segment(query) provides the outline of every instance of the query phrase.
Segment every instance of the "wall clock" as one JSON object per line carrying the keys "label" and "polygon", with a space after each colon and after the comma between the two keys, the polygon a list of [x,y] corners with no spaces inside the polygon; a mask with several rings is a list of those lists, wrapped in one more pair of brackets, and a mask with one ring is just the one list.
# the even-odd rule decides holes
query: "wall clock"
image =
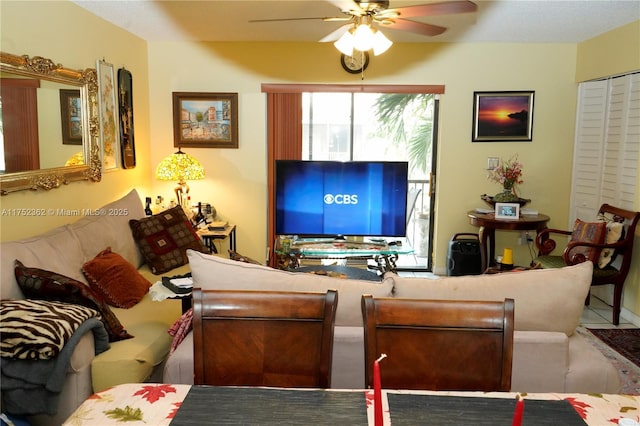
{"label": "wall clock", "polygon": [[353,56],[342,54],[341,57],[341,64],[345,71],[353,74],[357,74],[365,70],[369,63],[369,56],[368,52],[363,52],[355,51]]}

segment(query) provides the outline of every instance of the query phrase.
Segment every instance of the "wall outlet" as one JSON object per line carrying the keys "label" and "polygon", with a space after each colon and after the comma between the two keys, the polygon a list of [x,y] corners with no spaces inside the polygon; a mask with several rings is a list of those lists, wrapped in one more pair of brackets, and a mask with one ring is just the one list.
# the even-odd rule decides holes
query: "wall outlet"
{"label": "wall outlet", "polygon": [[522,245],[526,244],[531,243],[535,240],[534,239],[532,235],[529,231],[522,231],[519,236],[518,241],[518,245]]}

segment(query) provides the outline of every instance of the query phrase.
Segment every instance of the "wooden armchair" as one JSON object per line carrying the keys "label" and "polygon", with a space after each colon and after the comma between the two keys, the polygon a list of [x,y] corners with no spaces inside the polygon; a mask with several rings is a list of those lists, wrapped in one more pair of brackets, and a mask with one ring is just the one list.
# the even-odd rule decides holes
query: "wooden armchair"
{"label": "wooden armchair", "polygon": [[373,382],[372,369],[375,360],[383,353],[388,356],[380,363],[382,387],[390,389],[505,391],[510,391],[511,385],[514,326],[514,299],[507,299],[503,302],[491,301],[463,301],[374,298],[370,295],[363,295],[362,302],[365,330],[365,384],[371,388]]}
{"label": "wooden armchair", "polygon": [[[577,264],[588,260],[584,253],[585,248],[594,248],[599,254],[604,250],[612,251],[611,262],[602,267],[598,265],[598,258],[594,262],[594,269],[591,286],[610,284],[614,285],[613,316],[612,323],[618,326],[621,307],[621,301],[623,286],[631,265],[632,252],[636,229],[640,217],[640,213],[619,208],[604,203],[599,209],[597,217],[601,220],[610,223],[622,223],[623,230],[620,238],[600,243],[581,241],[572,237],[563,251],[562,255],[551,255],[557,245],[556,241],[551,238],[552,234],[569,237],[573,235],[573,231],[554,229],[546,229],[538,233],[536,240],[536,245],[538,249],[538,257],[536,261],[540,263],[542,268],[554,268]],[[586,306],[590,301],[590,292],[585,301]]]}
{"label": "wooden armchair", "polygon": [[334,326],[338,295],[335,289],[322,293],[205,290],[194,288],[193,293],[194,383],[223,386],[238,385],[257,386],[330,388]]}

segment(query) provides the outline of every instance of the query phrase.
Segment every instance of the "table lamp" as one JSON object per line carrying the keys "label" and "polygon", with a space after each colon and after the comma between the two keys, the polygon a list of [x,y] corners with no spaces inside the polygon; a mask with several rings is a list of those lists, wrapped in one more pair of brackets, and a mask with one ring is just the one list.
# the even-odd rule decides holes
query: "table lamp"
{"label": "table lamp", "polygon": [[177,181],[178,185],[175,187],[175,191],[178,205],[189,208],[191,207],[186,205],[186,196],[189,192],[189,187],[186,181],[191,180],[204,179],[204,169],[198,160],[186,153],[182,152],[180,147],[177,152],[170,155],[163,159],[156,168],[156,177],[160,180],[166,180]]}

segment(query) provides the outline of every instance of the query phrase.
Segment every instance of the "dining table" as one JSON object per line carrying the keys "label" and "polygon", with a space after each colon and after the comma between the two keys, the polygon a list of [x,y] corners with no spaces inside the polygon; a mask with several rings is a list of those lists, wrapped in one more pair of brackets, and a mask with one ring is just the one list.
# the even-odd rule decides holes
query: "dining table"
{"label": "dining table", "polygon": [[[152,383],[133,383],[118,385],[93,394],[77,408],[65,422],[66,426],[100,426],[130,424],[189,426],[213,424],[220,425],[376,425],[373,406],[374,392],[370,389],[303,389],[256,387],[227,387],[196,385]],[[511,425],[518,399],[522,400],[522,425],[589,425],[598,426],[622,424],[620,420],[640,422],[640,395],[605,394],[441,391],[394,390],[382,389],[383,425]]]}

